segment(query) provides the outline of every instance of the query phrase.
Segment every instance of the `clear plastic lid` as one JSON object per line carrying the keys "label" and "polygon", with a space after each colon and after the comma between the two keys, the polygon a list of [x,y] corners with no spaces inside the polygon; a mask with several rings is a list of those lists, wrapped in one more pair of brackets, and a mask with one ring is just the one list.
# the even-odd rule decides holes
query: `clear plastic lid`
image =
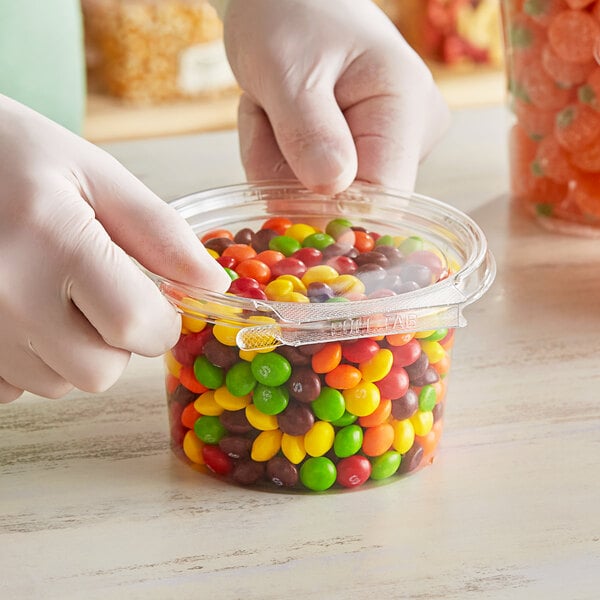
{"label": "clear plastic lid", "polygon": [[[244,228],[257,233],[268,218],[285,217],[295,224],[306,224],[323,234],[332,220],[340,227],[331,232],[338,247],[332,252],[324,249],[324,265],[328,256],[345,250],[355,231],[374,234],[377,252],[385,245],[396,250],[383,250],[390,256],[375,267],[369,266],[367,252],[346,251],[347,256],[353,256],[358,267],[352,275],[364,282],[364,293],[346,294],[345,301],[292,302],[279,300],[242,297],[189,286],[150,274],[163,293],[183,314],[237,328],[237,345],[243,349],[263,349],[283,344],[292,346],[397,333],[466,326],[462,308],[478,299],[490,287],[495,275],[495,263],[481,229],[469,216],[446,204],[417,194],[408,194],[368,184],[354,184],[346,191],[334,196],[319,195],[305,189],[297,182],[275,181],[224,187],[192,194],[173,201],[172,205],[188,222],[200,239],[209,231],[225,229],[234,234]],[[428,268],[431,276],[428,280],[422,280]]]}

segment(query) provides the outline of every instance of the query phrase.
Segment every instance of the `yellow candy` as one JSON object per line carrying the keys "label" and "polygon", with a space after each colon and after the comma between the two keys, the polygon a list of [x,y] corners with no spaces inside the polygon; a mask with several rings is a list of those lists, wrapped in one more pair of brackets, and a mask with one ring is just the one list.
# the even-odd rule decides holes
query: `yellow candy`
{"label": "yellow candy", "polygon": [[185,435],[182,443],[183,451],[187,458],[192,462],[198,464],[204,464],[204,460],[202,454],[202,448],[204,447],[204,443],[197,437],[193,430],[189,430]]}
{"label": "yellow candy", "polygon": [[245,407],[245,414],[248,421],[254,428],[263,431],[269,431],[278,429],[278,423],[276,415],[267,415],[258,410],[254,404],[251,404]]}
{"label": "yellow candy", "polygon": [[216,403],[224,409],[230,411],[234,411],[243,409],[251,403],[250,395],[240,396],[236,396],[231,393],[226,386],[222,386],[214,391],[214,399]]}
{"label": "yellow candy", "polygon": [[392,367],[394,359],[393,353],[388,349],[380,349],[372,358],[359,364],[359,369],[361,372],[364,381],[373,382],[381,380],[388,375]]}
{"label": "yellow candy", "polygon": [[182,332],[186,331],[196,333],[202,331],[207,325],[206,321],[198,318],[191,315],[183,314],[182,317]]}
{"label": "yellow candy", "polygon": [[298,464],[306,457],[306,452],[304,444],[304,435],[294,436],[284,433],[281,442],[281,449],[285,457],[294,464]]}
{"label": "yellow candy", "polygon": [[327,265],[318,265],[309,268],[301,279],[302,283],[306,286],[314,282],[319,282],[328,283],[339,276],[338,271]]}
{"label": "yellow candy", "polygon": [[327,282],[337,296],[356,293],[361,294],[365,292],[365,286],[363,282],[355,276],[348,274],[343,274]]}
{"label": "yellow candy", "polygon": [[262,431],[255,439],[252,445],[251,454],[252,460],[259,462],[266,462],[275,456],[281,448],[282,432],[276,428],[276,430]]}
{"label": "yellow candy", "polygon": [[433,413],[430,411],[417,411],[410,419],[414,429],[415,435],[419,436],[423,436],[427,435],[432,428],[433,424]]}
{"label": "yellow candy", "polygon": [[248,362],[251,362],[258,353],[257,351],[251,350],[240,350],[239,353],[239,358]]}
{"label": "yellow candy", "polygon": [[307,224],[298,223],[292,225],[286,229],[285,235],[294,239],[301,243],[302,243],[305,238],[312,234],[316,232],[315,228]]}
{"label": "yellow candy", "polygon": [[335,437],[335,431],[331,423],[324,421],[317,421],[308,432],[304,435],[304,447],[307,454],[314,457],[321,456],[328,452],[333,445]]}
{"label": "yellow candy", "polygon": [[213,334],[218,341],[225,345],[230,346],[236,346],[236,336],[240,329],[240,326],[234,326],[231,324],[224,321],[217,321],[213,328]]}
{"label": "yellow candy", "polygon": [[216,250],[210,248],[206,248],[207,251],[210,256],[215,259],[219,258],[219,253],[215,251]]}
{"label": "yellow candy", "polygon": [[435,364],[441,360],[446,356],[446,352],[444,348],[436,341],[422,341],[420,343],[422,351],[426,354],[431,364]]}
{"label": "yellow candy", "polygon": [[[259,315],[253,315],[248,318],[249,326],[261,325],[262,324],[268,324],[266,325],[277,323],[275,319],[271,317]],[[264,347],[260,348],[256,350],[246,351],[245,352],[263,353],[267,353],[272,351],[274,346],[278,343],[275,337],[268,337],[271,339],[264,340],[265,334],[263,334],[263,338],[262,340]],[[242,349],[240,352],[244,352]]]}
{"label": "yellow candy", "polygon": [[299,303],[310,303],[309,298],[303,294],[298,292],[292,292],[284,296],[277,298],[278,301],[290,302]]}
{"label": "yellow candy", "polygon": [[302,280],[295,276],[290,274],[286,274],[278,277],[277,280],[282,281],[287,281],[292,283],[294,292],[299,292],[305,295],[307,293],[307,289],[305,285]]}
{"label": "yellow candy", "polygon": [[394,439],[392,445],[395,450],[400,453],[403,454],[409,450],[413,446],[415,434],[414,428],[412,422],[408,419],[397,421],[393,421],[392,426],[394,430]]}
{"label": "yellow candy", "polygon": [[224,408],[215,401],[215,390],[208,390],[200,395],[194,402],[194,407],[197,412],[203,415],[212,416],[218,416],[224,412]]}
{"label": "yellow candy", "polygon": [[362,381],[354,387],[350,389],[341,391],[345,401],[346,408],[349,412],[357,416],[365,416],[369,415],[375,411],[379,405],[381,399],[379,389],[374,383],[366,381]]}
{"label": "yellow candy", "polygon": [[417,332],[415,332],[414,337],[417,339],[423,339],[429,337],[434,334],[436,331],[435,329],[433,330],[428,330]]}
{"label": "yellow candy", "polygon": [[182,369],[182,365],[176,360],[171,351],[170,351],[165,354],[165,362],[168,372],[175,377],[179,378]]}
{"label": "yellow candy", "polygon": [[284,280],[278,278],[272,281],[265,287],[264,291],[268,299],[273,300],[278,300],[279,297],[283,297],[293,292],[294,288],[292,281]]}

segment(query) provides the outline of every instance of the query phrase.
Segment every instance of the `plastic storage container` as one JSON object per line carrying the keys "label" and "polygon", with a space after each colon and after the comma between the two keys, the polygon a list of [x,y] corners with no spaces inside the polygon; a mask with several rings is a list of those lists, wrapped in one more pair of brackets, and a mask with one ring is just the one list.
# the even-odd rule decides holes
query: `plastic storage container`
{"label": "plastic storage container", "polygon": [[507,68],[511,107],[516,121],[510,132],[510,155],[511,189],[513,197],[543,225],[553,230],[591,236],[600,236],[600,2],[592,0],[503,0],[503,12],[507,54]]}
{"label": "plastic storage container", "polygon": [[463,308],[478,299],[492,283],[496,268],[482,231],[470,218],[454,208],[423,196],[407,195],[368,185],[355,184],[346,192],[333,197],[317,195],[290,181],[222,188],[190,195],[172,203],[233,278],[228,295],[196,289],[154,276],[159,288],[182,312],[182,332],[179,342],[166,356],[166,383],[173,449],[189,463],[237,483],[274,489],[320,491],[332,488],[350,488],[412,472],[432,462],[441,434],[454,328],[464,326]]}

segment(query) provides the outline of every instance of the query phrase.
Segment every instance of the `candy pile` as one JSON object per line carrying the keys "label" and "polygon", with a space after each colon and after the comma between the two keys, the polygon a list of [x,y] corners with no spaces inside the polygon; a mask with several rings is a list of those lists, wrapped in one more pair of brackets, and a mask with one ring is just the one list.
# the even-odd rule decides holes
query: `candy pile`
{"label": "candy pile", "polygon": [[507,37],[509,80],[512,108],[518,120],[510,136],[511,184],[513,194],[538,216],[589,224],[600,225],[600,0],[504,0]]}
{"label": "candy pile", "polygon": [[[322,491],[334,486],[350,488],[411,471],[431,462],[442,431],[442,414],[454,331],[446,329],[406,333],[305,345],[244,350],[235,345],[240,326],[223,319],[210,324],[199,314],[184,314],[180,340],[166,357],[168,394],[173,445],[192,462],[240,484],[274,486]],[[431,285],[447,276],[449,267],[441,253],[417,236],[395,237],[370,232],[340,217],[329,222],[323,231],[306,223],[293,223],[283,216],[267,219],[258,230],[242,229],[233,235],[229,230],[212,231],[201,238],[206,248],[232,277],[229,294],[258,300],[308,303],[353,302],[405,293]],[[275,321],[269,317],[247,314],[247,324]]]}

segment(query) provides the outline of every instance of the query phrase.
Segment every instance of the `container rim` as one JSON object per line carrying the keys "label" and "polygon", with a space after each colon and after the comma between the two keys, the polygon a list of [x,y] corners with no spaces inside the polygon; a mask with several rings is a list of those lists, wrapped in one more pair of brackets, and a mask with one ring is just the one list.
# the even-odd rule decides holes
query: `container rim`
{"label": "container rim", "polygon": [[[363,337],[370,335],[434,329],[441,327],[461,327],[467,324],[461,309],[480,298],[493,282],[497,270],[482,229],[470,216],[450,205],[422,194],[393,189],[380,185],[356,182],[343,192],[335,195],[322,195],[311,192],[296,180],[265,180],[217,187],[181,196],[168,203],[186,220],[202,214],[204,207],[214,211],[227,208],[233,199],[241,200],[246,196],[246,204],[265,200],[270,194],[305,196],[325,202],[372,203],[373,199],[390,201],[393,208],[402,210],[403,225],[410,228],[410,219],[421,219],[442,230],[449,243],[460,245],[463,263],[457,271],[428,287],[398,295],[343,303],[315,303],[307,304],[243,298],[188,285],[145,271],[180,312],[198,314],[198,301],[203,302],[202,317],[211,322],[223,319],[234,326],[242,327],[238,340],[242,347],[253,348],[281,344],[300,345],[317,341]],[[275,324],[258,325],[250,323],[243,316],[247,311],[258,312],[272,318]]]}

